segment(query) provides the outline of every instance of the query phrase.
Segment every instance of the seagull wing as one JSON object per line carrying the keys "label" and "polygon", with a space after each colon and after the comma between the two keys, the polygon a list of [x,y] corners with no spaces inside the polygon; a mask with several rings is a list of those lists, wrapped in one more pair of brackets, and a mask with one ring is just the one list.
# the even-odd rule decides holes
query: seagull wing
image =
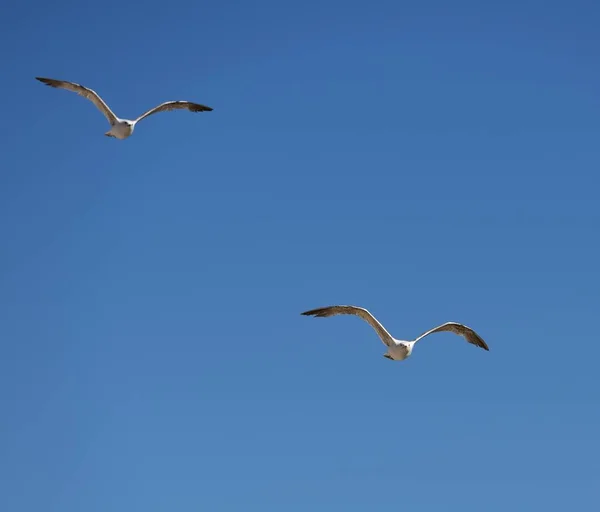
{"label": "seagull wing", "polygon": [[472,329],[462,324],[454,322],[448,322],[426,332],[417,338],[416,337],[415,343],[425,337],[436,332],[448,331],[459,335],[465,338],[470,343],[486,350],[489,351],[489,348],[485,341]]}
{"label": "seagull wing", "polygon": [[39,77],[35,78],[45,84],[52,87],[65,89],[76,93],[91,101],[105,116],[111,125],[117,121],[117,118],[108,106],[96,92],[79,84],[71,82]]}
{"label": "seagull wing", "polygon": [[328,317],[338,315],[354,315],[359,317],[366,321],[375,330],[382,341],[387,346],[393,345],[393,338],[376,318],[367,310],[363,308],[349,305],[338,305],[334,306],[326,307],[311,310],[301,313],[302,315],[318,317]]}
{"label": "seagull wing", "polygon": [[139,117],[135,121],[136,123],[147,117],[151,115],[159,112],[175,110],[184,109],[188,110],[192,112],[199,112],[210,111],[214,110],[210,107],[196,103],[185,101],[167,101],[158,106],[151,109],[146,112]]}

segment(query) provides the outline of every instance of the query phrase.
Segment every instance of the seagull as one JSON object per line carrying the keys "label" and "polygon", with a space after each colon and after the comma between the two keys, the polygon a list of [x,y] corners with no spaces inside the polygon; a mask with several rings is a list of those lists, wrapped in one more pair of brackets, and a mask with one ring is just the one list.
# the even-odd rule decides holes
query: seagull
{"label": "seagull", "polygon": [[398,340],[392,337],[379,321],[366,309],[360,307],[349,305],[338,305],[314,309],[301,313],[302,315],[318,317],[328,317],[338,315],[354,315],[359,317],[368,323],[375,330],[382,341],[388,348],[387,352],[383,356],[388,359],[396,361],[401,361],[409,357],[412,353],[414,346],[418,341],[427,336],[436,332],[449,331],[462,336],[470,343],[489,351],[489,348],[483,339],[472,329],[462,324],[454,322],[447,322],[426,332],[412,341]]}
{"label": "seagull", "polygon": [[104,115],[112,127],[105,135],[109,137],[113,137],[119,139],[125,139],[132,135],[136,124],[143,119],[158,112],[180,109],[186,109],[192,112],[197,112],[212,111],[212,108],[201,104],[185,101],[167,101],[149,110],[134,120],[122,119],[116,116],[108,106],[96,92],[82,85],[71,82],[40,77],[36,77],[37,80],[51,87],[65,89],[76,93],[91,101]]}

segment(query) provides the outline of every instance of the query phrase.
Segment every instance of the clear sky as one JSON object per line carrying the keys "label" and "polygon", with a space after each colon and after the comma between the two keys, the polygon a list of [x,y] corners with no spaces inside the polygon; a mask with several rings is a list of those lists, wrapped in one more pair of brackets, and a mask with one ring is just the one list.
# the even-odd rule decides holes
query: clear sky
{"label": "clear sky", "polygon": [[[0,509],[7,512],[372,511],[420,511],[593,510],[600,501],[599,267],[600,3],[596,1],[372,1],[50,2],[35,1],[3,6],[0,24],[2,119],[0,126]],[[353,316],[313,320],[300,312],[333,303],[368,307],[396,338],[410,339],[441,323],[458,320],[476,329],[491,347],[488,353],[447,332],[421,342],[406,362],[384,360],[385,349],[369,326]],[[71,80],[97,90],[119,116],[133,118],[165,100],[186,99],[213,106],[210,113],[169,112],[142,121],[128,141],[103,137],[109,125],[92,104],[77,95],[41,85],[34,76]]]}

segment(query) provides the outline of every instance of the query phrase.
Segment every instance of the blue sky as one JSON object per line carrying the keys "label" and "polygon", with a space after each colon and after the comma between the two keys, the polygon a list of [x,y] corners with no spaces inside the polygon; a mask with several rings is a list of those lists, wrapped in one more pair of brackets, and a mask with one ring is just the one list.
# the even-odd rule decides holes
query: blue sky
{"label": "blue sky", "polygon": [[[599,237],[600,4],[591,1],[419,2],[149,2],[25,2],[5,8],[0,24],[5,122],[0,124],[0,349],[0,509],[13,512],[198,511],[396,511],[400,508],[423,511],[590,510],[600,501],[600,389],[598,375]],[[446,332],[419,343],[411,359],[397,364],[383,359],[384,348],[368,325],[352,317],[316,319],[299,316],[303,310],[337,303],[367,306],[397,338],[411,338],[450,319],[472,326],[488,341],[490,352],[480,350]],[[97,90],[119,116],[133,118],[166,99],[189,99],[215,108],[207,114],[163,113],[144,121],[125,142],[102,136],[109,124],[89,102],[71,93],[42,86],[35,75],[75,81]]]}

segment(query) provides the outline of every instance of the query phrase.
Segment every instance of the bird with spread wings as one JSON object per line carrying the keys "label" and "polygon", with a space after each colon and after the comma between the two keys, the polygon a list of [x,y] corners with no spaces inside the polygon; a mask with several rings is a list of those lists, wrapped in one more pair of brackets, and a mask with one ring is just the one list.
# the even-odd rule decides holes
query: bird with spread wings
{"label": "bird with spread wings", "polygon": [[465,338],[468,342],[489,352],[489,347],[483,339],[472,329],[462,324],[454,322],[448,322],[434,328],[426,332],[412,341],[399,340],[392,337],[379,321],[367,310],[360,307],[348,305],[337,305],[327,307],[319,308],[303,312],[302,315],[318,317],[329,317],[337,315],[355,315],[367,322],[376,332],[381,340],[387,348],[387,352],[383,356],[391,360],[400,361],[409,357],[412,353],[414,345],[420,340],[433,333],[446,331],[455,333]]}
{"label": "bird with spread wings", "polygon": [[37,80],[49,86],[56,88],[60,88],[77,93],[79,95],[91,101],[103,114],[107,119],[110,124],[111,128],[105,135],[119,139],[124,139],[132,135],[136,124],[143,119],[155,113],[174,110],[183,109],[193,112],[199,112],[212,111],[212,108],[204,105],[187,101],[167,101],[149,110],[134,120],[124,119],[117,117],[100,96],[95,91],[77,83],[40,77],[36,77]]}

